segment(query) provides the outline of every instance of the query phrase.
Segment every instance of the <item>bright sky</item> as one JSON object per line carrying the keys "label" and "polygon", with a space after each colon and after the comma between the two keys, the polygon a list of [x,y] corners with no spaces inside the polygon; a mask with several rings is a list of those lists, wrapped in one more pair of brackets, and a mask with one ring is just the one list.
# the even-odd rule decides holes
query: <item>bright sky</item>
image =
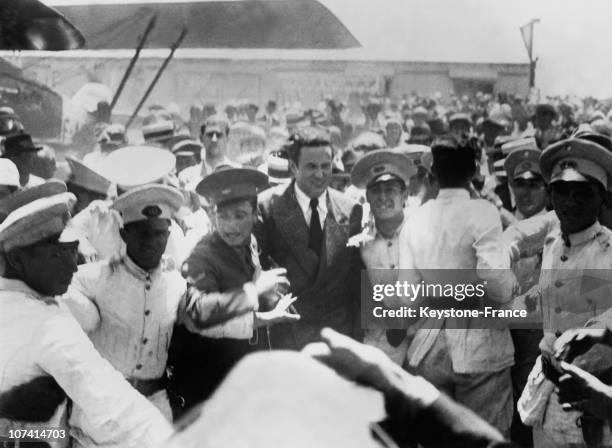
{"label": "bright sky", "polygon": [[[527,57],[518,28],[534,18],[541,19],[535,28],[535,54],[539,59],[536,76],[536,84],[545,93],[592,95],[600,97],[612,97],[612,46],[611,31],[612,1],[606,0],[320,0],[340,19],[365,47],[378,54],[396,57],[408,53],[413,57],[427,57],[429,49],[438,54],[455,51],[456,46],[467,39],[466,31],[471,23],[480,42],[477,48],[472,45],[471,52],[509,62],[527,62]],[[44,0],[48,4],[118,3],[118,0],[102,0],[97,2],[82,0]],[[142,3],[134,0],[121,0],[121,3]],[[172,0],[153,0],[157,2]]]}

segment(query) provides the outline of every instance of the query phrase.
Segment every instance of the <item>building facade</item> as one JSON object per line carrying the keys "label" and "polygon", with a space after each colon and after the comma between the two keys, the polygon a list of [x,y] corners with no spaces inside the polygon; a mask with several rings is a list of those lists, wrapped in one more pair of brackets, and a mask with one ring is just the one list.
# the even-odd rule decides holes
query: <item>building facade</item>
{"label": "building facade", "polygon": [[[269,100],[275,100],[280,107],[298,102],[304,107],[315,107],[325,97],[330,96],[352,105],[370,95],[384,95],[401,99],[402,95],[414,92],[424,95],[440,92],[445,98],[453,94],[495,93],[504,92],[526,97],[529,91],[529,64],[498,64],[396,61],[375,61],[328,59],[309,59],[307,52],[301,51],[292,59],[276,59],[256,57],[243,57],[240,50],[226,50],[227,57],[175,58],[166,69],[146,104],[177,104],[185,117],[191,106],[206,103],[224,104],[229,101],[244,99],[252,100],[262,106]],[[129,62],[129,57],[94,57],[35,57],[20,56],[18,60],[11,59],[23,69],[26,76],[71,98],[81,86],[89,82],[100,82],[115,91]],[[124,90],[116,108],[117,113],[130,114],[144,93],[164,59],[157,57],[148,57],[139,60]]]}

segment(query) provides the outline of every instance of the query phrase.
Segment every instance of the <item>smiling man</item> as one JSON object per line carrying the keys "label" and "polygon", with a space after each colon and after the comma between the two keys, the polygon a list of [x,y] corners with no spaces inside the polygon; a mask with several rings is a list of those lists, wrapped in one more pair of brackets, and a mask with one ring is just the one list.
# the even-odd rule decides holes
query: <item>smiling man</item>
{"label": "smiling man", "polygon": [[[358,188],[365,188],[367,200],[374,218],[374,228],[366,228],[361,234],[349,239],[349,247],[356,240],[364,240],[359,246],[362,260],[368,270],[370,284],[394,284],[399,278],[397,269],[399,265],[399,235],[405,221],[405,208],[408,197],[408,186],[410,178],[418,172],[411,160],[400,152],[382,149],[368,153],[357,162],[351,174],[351,182]],[[402,366],[407,350],[406,330],[386,331],[382,327],[365,331],[364,342],[379,348],[398,364]]]}
{"label": "smiling man", "polygon": [[329,326],[347,335],[354,334],[354,313],[359,303],[359,255],[355,248],[346,247],[349,237],[359,232],[362,215],[362,207],[344,194],[329,187],[332,177],[333,150],[326,132],[317,128],[305,128],[297,131],[290,137],[287,147],[290,168],[295,180],[288,185],[279,186],[263,192],[259,198],[260,218],[255,228],[255,233],[265,258],[261,264],[280,266],[286,268],[291,287],[291,292],[301,300],[295,305],[302,318],[299,322],[274,326],[272,333],[273,345],[278,348],[298,349],[317,339],[321,328]]}
{"label": "smiling man", "polygon": [[[606,200],[612,174],[612,155],[603,147],[591,141],[579,138],[570,138],[549,146],[540,156],[540,166],[543,177],[550,185],[551,202],[560,223],[545,238],[542,259],[542,271],[539,281],[539,287],[531,291],[530,296],[541,303],[544,335],[539,348],[552,354],[557,335],[567,330],[583,326],[590,319],[610,309],[610,292],[608,287],[598,288],[585,287],[594,275],[605,284],[610,282],[611,254],[612,231],[599,224],[598,218]],[[558,447],[583,443],[583,430],[588,431],[584,426],[589,424],[578,411],[562,412],[554,386],[542,374],[542,363],[537,360],[518,405],[523,421],[536,422],[538,428],[533,435]],[[533,403],[544,399],[541,390],[550,391],[546,406],[533,407]],[[595,362],[602,368],[601,361],[609,368],[609,363],[604,360],[589,359],[586,354],[583,363]],[[611,442],[607,436],[602,443],[607,446]],[[540,413],[534,414],[534,409],[541,409]]]}

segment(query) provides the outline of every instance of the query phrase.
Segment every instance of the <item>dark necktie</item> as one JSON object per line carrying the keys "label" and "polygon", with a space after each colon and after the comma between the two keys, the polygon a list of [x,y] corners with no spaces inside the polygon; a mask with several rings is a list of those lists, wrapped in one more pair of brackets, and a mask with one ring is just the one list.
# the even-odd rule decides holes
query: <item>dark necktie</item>
{"label": "dark necktie", "polygon": [[310,200],[311,216],[309,234],[309,240],[308,247],[314,251],[320,258],[321,253],[321,249],[323,237],[323,232],[321,227],[319,215],[318,210],[318,198],[314,198]]}

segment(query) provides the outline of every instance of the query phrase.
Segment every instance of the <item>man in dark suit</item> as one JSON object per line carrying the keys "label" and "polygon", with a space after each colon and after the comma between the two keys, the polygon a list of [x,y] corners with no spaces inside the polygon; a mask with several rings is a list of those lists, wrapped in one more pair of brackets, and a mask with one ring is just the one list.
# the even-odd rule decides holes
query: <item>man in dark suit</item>
{"label": "man in dark suit", "polygon": [[359,255],[356,249],[347,247],[348,238],[360,231],[362,212],[361,206],[345,195],[328,187],[332,178],[333,149],[326,133],[316,127],[297,130],[290,138],[287,147],[290,168],[295,178],[289,185],[279,186],[263,192],[259,199],[259,220],[255,227],[255,234],[262,250],[262,266],[267,270],[272,264],[286,268],[292,294],[299,298],[295,306],[302,319],[298,322],[289,324],[279,324],[272,329],[272,344],[274,348],[298,349],[317,338],[321,328],[328,326],[346,335],[354,335],[356,310],[359,303]]}

